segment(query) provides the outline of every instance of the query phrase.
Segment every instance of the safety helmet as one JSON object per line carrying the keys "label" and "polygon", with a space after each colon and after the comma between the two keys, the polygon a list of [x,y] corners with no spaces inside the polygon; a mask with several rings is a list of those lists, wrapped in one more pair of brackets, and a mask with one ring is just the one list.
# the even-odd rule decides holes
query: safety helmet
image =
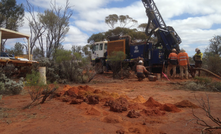
{"label": "safety helmet", "polygon": [[141,60],[140,59],[138,63],[142,64],[144,62]]}
{"label": "safety helmet", "polygon": [[185,50],[183,48],[179,51],[184,52],[185,52]]}
{"label": "safety helmet", "polygon": [[176,49],[174,48],[173,47],[172,52],[176,52]]}
{"label": "safety helmet", "polygon": [[200,51],[200,49],[198,48],[196,48],[195,51],[196,52]]}

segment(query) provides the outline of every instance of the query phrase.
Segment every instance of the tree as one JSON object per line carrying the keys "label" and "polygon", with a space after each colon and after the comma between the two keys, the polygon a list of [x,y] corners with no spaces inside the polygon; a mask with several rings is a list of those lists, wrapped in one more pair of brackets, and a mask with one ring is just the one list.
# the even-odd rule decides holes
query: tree
{"label": "tree", "polygon": [[[64,40],[65,36],[69,30],[69,20],[73,13],[69,4],[69,0],[67,0],[64,8],[62,7],[58,7],[57,8],[56,3],[51,3],[51,9],[45,10],[44,13],[39,13],[36,19],[33,12],[34,12],[32,6],[30,6],[29,11],[30,12],[32,17],[29,20],[29,25],[31,30],[33,30],[33,35],[32,38],[31,37],[34,46],[36,42],[38,42],[40,51],[45,53],[46,57],[51,58],[54,51],[60,47],[60,45]],[[36,25],[38,27],[35,29]],[[33,19],[33,21],[30,20]]]}
{"label": "tree", "polygon": [[[35,11],[35,10],[34,6],[31,5],[28,0],[26,0],[27,4],[26,10],[27,10],[31,17],[26,17],[26,19],[27,19],[29,23],[30,33],[31,34],[30,37],[30,53],[33,54],[33,50],[36,45],[37,41],[40,42],[41,42],[40,38],[44,33],[46,29],[44,27],[42,23],[40,23],[39,16],[39,12],[36,16]],[[41,43],[40,45],[41,45],[40,47],[43,51],[44,49],[44,47]],[[35,54],[38,51],[40,51],[38,46],[38,48],[35,50]],[[44,54],[43,55],[44,57]]]}
{"label": "tree", "polygon": [[115,14],[114,14],[107,16],[105,19],[105,23],[112,29],[114,29],[116,24],[119,22],[120,24],[119,23],[120,27],[126,28],[125,27],[127,26],[127,28],[130,28],[136,25],[138,21],[134,19],[128,15],[121,15],[119,16]]}
{"label": "tree", "polygon": [[12,54],[16,56],[20,55],[24,55],[23,54],[24,47],[21,43],[17,42],[14,47],[10,48],[12,49],[7,49],[7,52],[10,54]]}
{"label": "tree", "polygon": [[217,35],[218,36],[214,36],[210,41],[210,44],[208,48],[207,47],[206,52],[210,52],[214,54],[216,54],[220,56],[221,54],[221,36]]}
{"label": "tree", "polygon": [[217,35],[218,36],[214,36],[210,41],[209,47],[206,50],[204,54],[203,61],[205,67],[209,70],[217,74],[221,75],[221,68],[220,70],[221,62],[221,36]]}
{"label": "tree", "polygon": [[99,34],[95,34],[91,35],[91,36],[88,40],[87,42],[92,44],[92,43],[105,40],[106,39],[105,34],[106,33],[97,33]]}
{"label": "tree", "polygon": [[24,14],[24,9],[23,4],[19,4],[19,5],[16,4],[16,0],[1,0],[0,5],[0,27],[1,27],[12,30],[17,31],[19,26],[22,26]]}
{"label": "tree", "polygon": [[[17,31],[19,27],[21,27],[23,23],[24,11],[24,9],[23,4],[16,4],[16,0],[1,0],[0,5],[0,27],[1,27],[12,30]],[[4,50],[4,45],[7,40],[4,40],[2,43],[2,50]]]}
{"label": "tree", "polygon": [[114,29],[114,25],[118,22],[118,15],[114,14],[110,15],[105,18],[105,23],[112,29]]}
{"label": "tree", "polygon": [[126,25],[130,24],[129,28],[130,27],[132,27],[136,25],[138,21],[132,18],[127,15],[120,15],[119,18],[120,26],[122,27],[126,27]]}

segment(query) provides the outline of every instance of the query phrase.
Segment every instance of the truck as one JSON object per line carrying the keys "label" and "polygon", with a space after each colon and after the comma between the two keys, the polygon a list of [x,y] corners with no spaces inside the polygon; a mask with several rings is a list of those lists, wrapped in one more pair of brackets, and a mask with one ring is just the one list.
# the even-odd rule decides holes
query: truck
{"label": "truck", "polygon": [[[145,33],[148,37],[147,41],[143,42],[135,43],[134,44],[129,35],[120,36],[120,35],[109,37],[108,41],[95,42],[92,46],[92,62],[96,67],[97,73],[101,73],[104,71],[103,67],[105,67],[107,63],[106,60],[108,55],[109,55],[114,51],[120,51],[124,52],[127,56],[124,61],[128,62],[131,68],[135,67],[138,58],[142,58],[144,62],[144,66],[150,71],[154,73],[161,73],[164,67],[168,62],[168,57],[174,47],[179,53],[179,44],[182,42],[181,39],[172,26],[167,26],[164,21],[154,1],[152,0],[141,0],[145,8],[148,19],[147,27],[146,28]],[[152,43],[149,39],[154,37],[157,41]]]}

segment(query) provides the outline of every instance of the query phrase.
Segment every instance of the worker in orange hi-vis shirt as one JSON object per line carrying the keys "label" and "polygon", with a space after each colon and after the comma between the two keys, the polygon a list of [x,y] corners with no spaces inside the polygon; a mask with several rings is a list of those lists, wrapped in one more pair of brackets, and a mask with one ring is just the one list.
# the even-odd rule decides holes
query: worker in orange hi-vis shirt
{"label": "worker in orange hi-vis shirt", "polygon": [[185,78],[188,79],[188,73],[189,59],[188,55],[185,51],[184,49],[181,49],[180,53],[178,55],[178,59],[180,70],[180,75],[182,80],[183,78],[183,72],[185,69]]}
{"label": "worker in orange hi-vis shirt", "polygon": [[177,58],[176,49],[172,49],[172,51],[169,55],[168,60],[167,75],[170,79],[171,74],[170,76],[170,72],[172,68],[173,71],[172,78],[175,78],[176,72],[176,67],[178,63]]}

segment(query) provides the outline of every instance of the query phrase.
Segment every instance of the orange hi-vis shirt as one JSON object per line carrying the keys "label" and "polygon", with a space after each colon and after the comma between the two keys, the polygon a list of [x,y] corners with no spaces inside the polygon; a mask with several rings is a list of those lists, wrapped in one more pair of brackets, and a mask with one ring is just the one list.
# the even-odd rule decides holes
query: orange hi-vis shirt
{"label": "orange hi-vis shirt", "polygon": [[189,58],[187,53],[185,52],[180,52],[178,55],[178,59],[179,65],[184,66],[188,64],[188,62],[187,62]]}
{"label": "orange hi-vis shirt", "polygon": [[177,60],[177,54],[175,53],[170,53],[168,59],[173,60]]}

